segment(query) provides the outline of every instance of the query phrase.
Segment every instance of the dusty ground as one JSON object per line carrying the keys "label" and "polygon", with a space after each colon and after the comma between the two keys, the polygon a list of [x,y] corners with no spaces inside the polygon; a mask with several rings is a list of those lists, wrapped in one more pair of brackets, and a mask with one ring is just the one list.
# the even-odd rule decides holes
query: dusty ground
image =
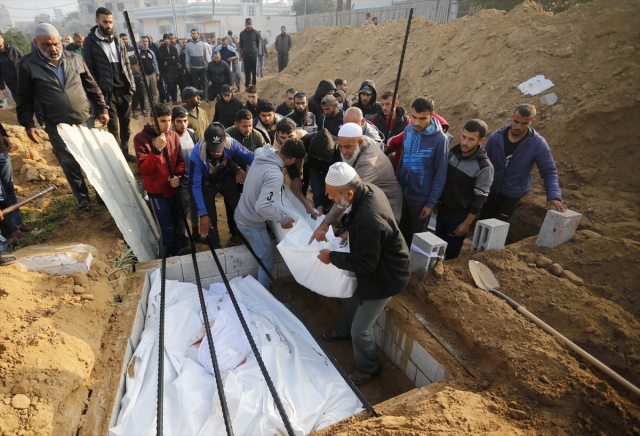
{"label": "dusty ground", "polygon": [[[524,199],[512,224],[509,250],[474,255],[493,270],[501,284],[501,290],[636,385],[640,384],[639,318],[640,244],[638,153],[640,108],[639,63],[640,37],[639,0],[595,1],[555,16],[543,12],[533,3],[525,3],[509,13],[489,11],[438,26],[418,16],[414,19],[400,87],[400,103],[406,109],[417,95],[434,96],[437,111],[450,122],[455,136],[467,119],[481,116],[493,130],[507,123],[510,110],[523,101],[535,104],[540,113],[535,126],[548,140],[557,163],[566,204],[584,214],[577,237],[555,250],[537,248],[534,237],[544,217],[544,186],[536,172],[531,194]],[[437,356],[455,377],[386,401],[408,390],[410,382],[383,357],[384,375],[362,390],[383,415],[380,419],[354,417],[320,433],[329,434],[407,434],[640,435],[639,401],[500,301],[475,287],[467,268],[468,252],[461,259],[445,262],[445,276],[414,280],[387,310],[402,310],[399,304],[410,305],[429,318],[438,332],[461,352],[461,361],[473,377],[445,353]],[[110,401],[116,389],[125,342],[121,340],[135,310],[136,296],[125,297],[114,306],[107,262],[127,247],[106,208],[94,204],[90,212],[69,211],[56,229],[41,242],[82,242],[99,248],[93,273],[76,279],[87,287],[83,294],[75,294],[69,277],[54,277],[7,267],[0,270],[0,366],[2,373],[0,424],[1,434],[105,434]],[[324,78],[346,77],[353,98],[362,79],[374,79],[380,93],[393,87],[406,19],[365,28],[310,28],[294,35],[289,67],[279,76],[273,52],[266,63],[266,77],[258,82],[261,96],[280,102],[285,89],[293,86],[312,94],[317,83]],[[25,197],[54,181],[61,189],[56,195],[71,195],[48,143],[32,145],[11,111],[0,111],[0,120],[15,141],[11,154],[19,197]],[[318,334],[335,320],[339,302],[322,298],[288,281],[285,285]],[[540,73],[554,81],[559,104],[544,108],[537,97],[525,98],[514,86]],[[328,344],[347,371],[353,366],[349,343]],[[576,275],[569,280],[551,275],[540,255]],[[228,239],[224,209],[220,198],[218,213],[222,243]],[[33,205],[34,217],[51,206],[51,199],[44,198]],[[132,136],[142,129],[145,119],[132,120]],[[128,294],[136,285],[133,281],[115,293]],[[408,321],[406,328],[421,330],[419,323]],[[93,294],[93,301],[74,297]],[[213,116],[211,103],[202,105]]]}

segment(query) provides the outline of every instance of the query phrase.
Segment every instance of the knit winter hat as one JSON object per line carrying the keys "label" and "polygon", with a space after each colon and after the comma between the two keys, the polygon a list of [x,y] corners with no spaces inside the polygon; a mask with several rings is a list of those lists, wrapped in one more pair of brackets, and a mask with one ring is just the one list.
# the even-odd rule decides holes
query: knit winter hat
{"label": "knit winter hat", "polygon": [[325,179],[326,184],[331,186],[340,187],[346,185],[351,182],[357,173],[356,173],[355,169],[346,163],[342,162],[338,162],[331,165]]}
{"label": "knit winter hat", "polygon": [[361,126],[355,123],[346,123],[341,126],[338,133],[338,137],[355,138],[359,138],[363,136],[363,134]]}
{"label": "knit winter hat", "polygon": [[41,36],[54,37],[60,37],[58,30],[52,25],[48,23],[40,23],[35,26],[34,31],[34,36],[37,37]]}

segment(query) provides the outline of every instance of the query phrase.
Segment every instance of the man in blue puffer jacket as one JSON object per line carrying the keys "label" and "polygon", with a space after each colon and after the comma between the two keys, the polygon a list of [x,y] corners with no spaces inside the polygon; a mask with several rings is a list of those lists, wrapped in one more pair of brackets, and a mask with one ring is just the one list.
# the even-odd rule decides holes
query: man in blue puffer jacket
{"label": "man in blue puffer jacket", "polygon": [[[255,156],[234,139],[226,135],[224,127],[219,123],[212,123],[205,131],[204,138],[196,144],[190,156],[189,183],[192,201],[195,205],[200,220],[199,233],[204,237],[208,235],[214,248],[221,248],[220,240],[217,228],[217,214],[215,197],[219,192],[225,199],[227,204],[232,208],[231,217],[237,206],[241,195],[238,184],[243,184],[247,174],[232,160],[237,156],[250,166],[253,162]],[[233,238],[237,238],[236,234],[230,229]]]}
{"label": "man in blue puffer jacket", "polygon": [[398,165],[396,176],[403,192],[403,202],[401,219],[399,225],[407,246],[411,246],[413,235],[425,231],[433,208],[440,198],[446,181],[448,161],[448,147],[449,139],[445,134],[439,121],[433,116],[435,111],[434,103],[431,98],[419,97],[412,103],[411,110],[412,123],[405,128],[403,142],[403,152]]}
{"label": "man in blue puffer jacket", "polygon": [[544,138],[537,133],[531,126],[535,120],[536,110],[534,106],[529,104],[524,104],[517,107],[511,117],[511,125],[499,129],[490,136],[485,147],[488,156],[494,168],[495,172],[489,195],[486,202],[481,211],[479,219],[495,218],[504,221],[509,221],[520,203],[520,199],[528,194],[531,188],[533,165],[536,164],[543,180],[547,196],[547,209],[554,208],[561,212],[567,211],[567,207],[563,204],[556,166],[549,147]]}

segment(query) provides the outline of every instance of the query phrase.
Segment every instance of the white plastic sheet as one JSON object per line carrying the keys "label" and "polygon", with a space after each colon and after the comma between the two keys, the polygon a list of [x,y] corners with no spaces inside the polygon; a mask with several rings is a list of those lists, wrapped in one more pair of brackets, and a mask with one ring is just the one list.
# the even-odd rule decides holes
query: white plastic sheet
{"label": "white plastic sheet", "polygon": [[[268,371],[296,433],[302,435],[327,426],[360,412],[362,405],[298,319],[292,314],[252,277],[235,278],[230,282],[237,298],[246,305],[250,317],[247,321]],[[187,348],[201,326],[199,301],[196,286],[192,284],[166,281],[165,333],[164,416],[163,429],[165,435],[226,435],[214,377],[203,366],[187,356]],[[155,435],[158,367],[158,339],[160,275],[158,270],[152,276],[145,328],[126,375],[126,392],[116,426],[109,430],[109,436],[140,435]],[[245,364],[222,374],[224,388],[235,435],[266,435],[287,434],[267,387],[254,355],[250,353]]]}
{"label": "white plastic sheet", "polygon": [[316,257],[321,249],[328,249],[332,251],[349,252],[349,245],[340,246],[341,238],[335,238],[331,226],[326,236],[328,242],[322,242],[314,241],[309,245],[313,230],[305,225],[296,224],[277,246],[284,260],[295,279],[298,283],[323,296],[339,298],[350,298],[355,291],[357,280],[355,274],[346,270],[342,270],[331,264],[324,264]]}
{"label": "white plastic sheet", "polygon": [[[296,226],[300,225],[314,230],[321,222],[322,218],[318,218],[317,220],[312,219],[310,215],[306,213],[304,205],[296,198],[287,185],[283,185],[283,192],[274,198],[274,206],[279,210],[288,216],[294,219]],[[278,242],[279,242],[293,229],[283,229],[280,224],[273,221],[269,221],[269,224]]]}

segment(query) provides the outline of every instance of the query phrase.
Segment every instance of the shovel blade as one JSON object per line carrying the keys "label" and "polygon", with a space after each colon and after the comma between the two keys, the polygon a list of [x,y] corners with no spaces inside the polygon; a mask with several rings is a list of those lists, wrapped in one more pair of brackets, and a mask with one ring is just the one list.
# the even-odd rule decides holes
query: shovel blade
{"label": "shovel blade", "polygon": [[495,276],[492,272],[489,267],[482,263],[474,260],[469,260],[469,267],[472,275],[477,286],[483,289],[488,291],[498,289],[500,286],[498,281]]}

